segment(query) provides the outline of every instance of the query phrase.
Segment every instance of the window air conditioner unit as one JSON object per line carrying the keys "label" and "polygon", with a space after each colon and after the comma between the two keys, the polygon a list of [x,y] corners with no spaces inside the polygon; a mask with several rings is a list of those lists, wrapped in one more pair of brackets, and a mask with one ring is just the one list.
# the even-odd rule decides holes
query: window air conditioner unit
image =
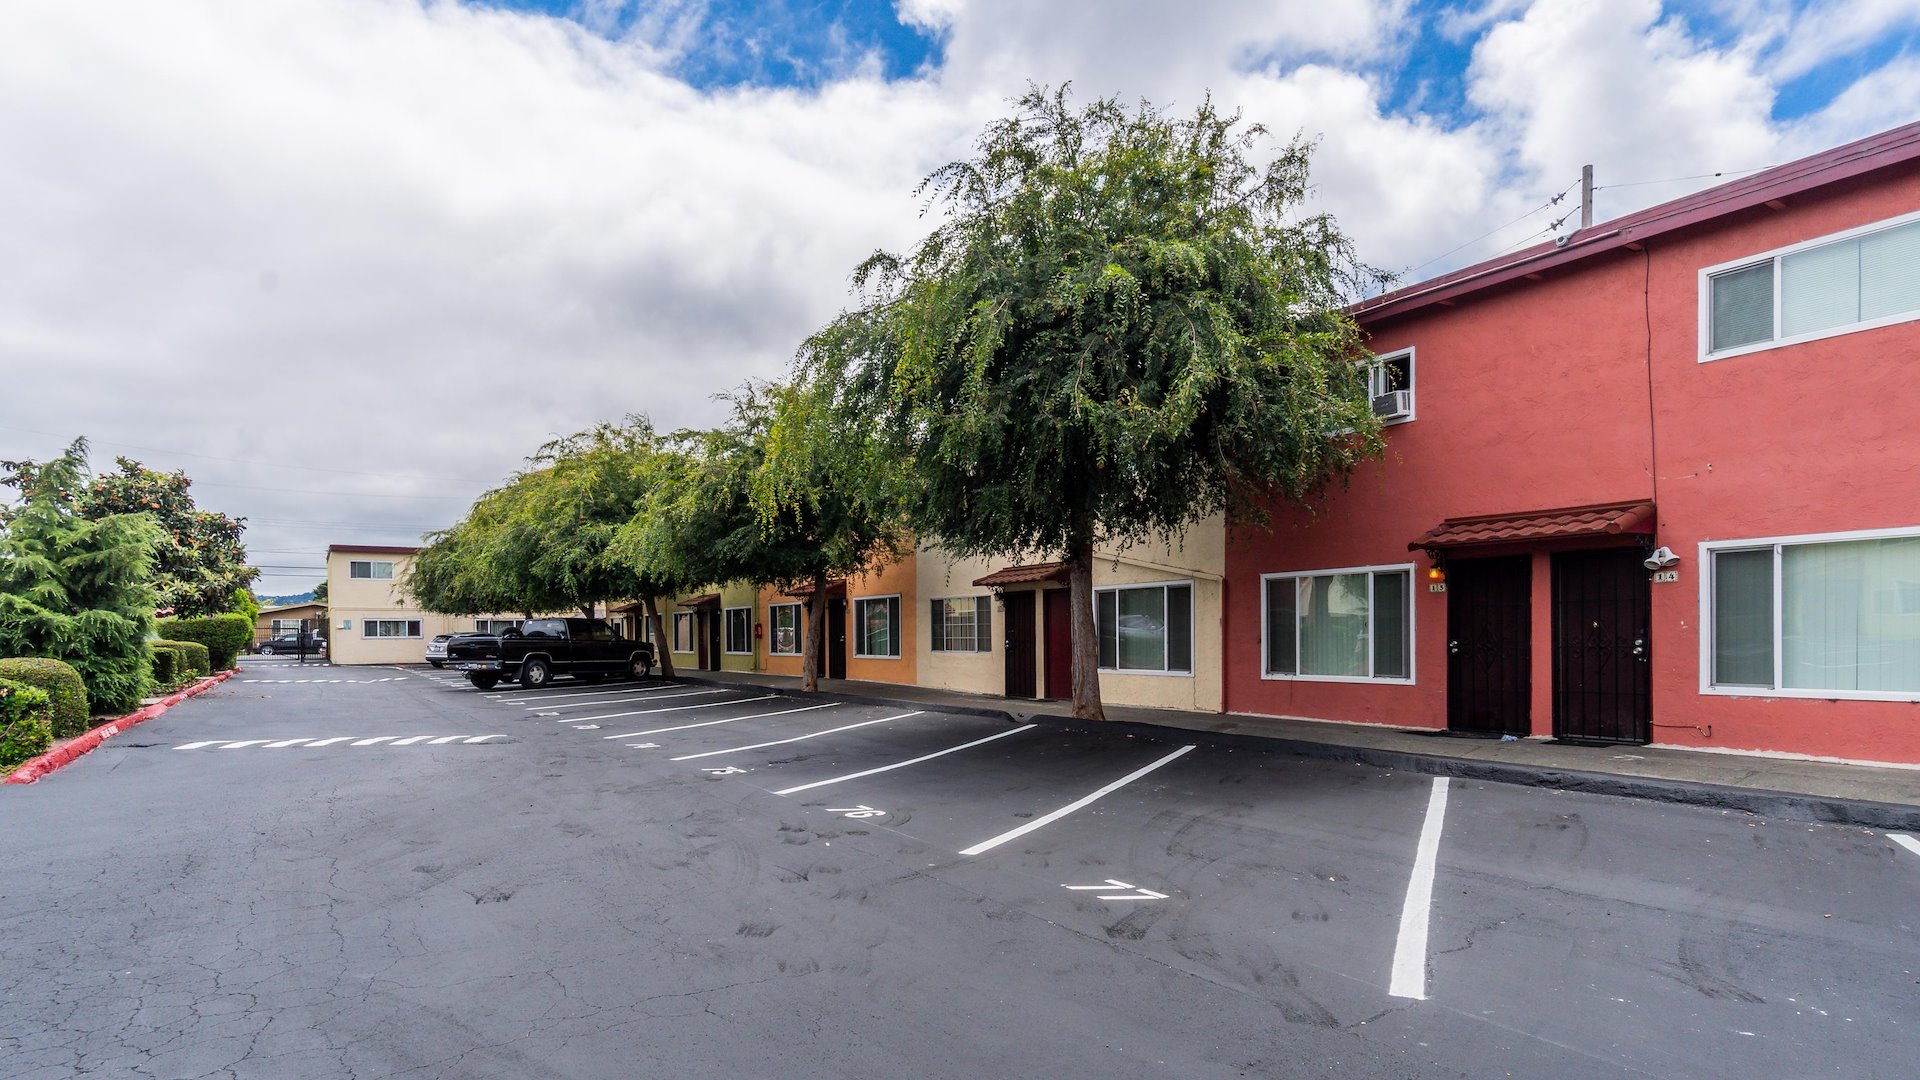
{"label": "window air conditioner unit", "polygon": [[1400,390],[1377,395],[1372,400],[1373,412],[1383,420],[1405,419],[1411,416],[1413,411],[1413,398],[1411,390]]}

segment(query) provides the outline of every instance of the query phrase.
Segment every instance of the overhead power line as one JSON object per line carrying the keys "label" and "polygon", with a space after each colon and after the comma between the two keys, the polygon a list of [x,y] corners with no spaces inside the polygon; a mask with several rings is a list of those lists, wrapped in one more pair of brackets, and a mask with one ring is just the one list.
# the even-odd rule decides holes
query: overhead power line
{"label": "overhead power line", "polygon": [[1501,232],[1559,203],[1579,185],[1581,181],[1577,179],[1559,193],[1548,198],[1541,204],[1515,218],[1417,266],[1409,267],[1404,273],[1409,276],[1442,261],[1459,252],[1468,249]]}

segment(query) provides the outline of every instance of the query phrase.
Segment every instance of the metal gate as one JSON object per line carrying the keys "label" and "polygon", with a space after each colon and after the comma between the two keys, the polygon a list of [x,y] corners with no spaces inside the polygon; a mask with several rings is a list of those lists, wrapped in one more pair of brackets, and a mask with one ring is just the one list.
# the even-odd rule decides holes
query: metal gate
{"label": "metal gate", "polygon": [[1529,733],[1530,704],[1530,558],[1518,557],[1454,561],[1447,568],[1448,624],[1448,730],[1489,735]]}
{"label": "metal gate", "polygon": [[1571,741],[1605,743],[1644,743],[1650,740],[1650,583],[1638,549],[1558,554],[1553,557],[1553,721],[1555,738]]}

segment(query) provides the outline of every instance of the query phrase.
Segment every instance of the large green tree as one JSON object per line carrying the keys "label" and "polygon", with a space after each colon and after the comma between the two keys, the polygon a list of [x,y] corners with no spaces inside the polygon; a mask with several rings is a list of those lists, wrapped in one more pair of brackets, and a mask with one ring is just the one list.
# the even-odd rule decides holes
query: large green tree
{"label": "large green tree", "polygon": [[[205,617],[239,609],[236,595],[258,578],[260,571],[248,565],[242,539],[246,520],[199,508],[191,492],[192,480],[182,471],[166,473],[148,469],[134,459],[117,457],[117,471],[92,476],[73,499],[79,514],[94,521],[120,515],[147,514],[159,526],[152,581],[159,605],[182,617]],[[0,462],[7,482],[31,498],[39,469],[33,461]]]}
{"label": "large green tree", "polygon": [[60,457],[44,463],[8,462],[6,483],[19,489],[26,500],[0,514],[0,657],[54,657],[79,670],[94,708],[109,713],[136,708],[150,680],[146,640],[154,625],[155,593],[150,581],[161,531],[148,513],[116,514],[92,518],[81,513],[79,504],[88,489],[87,443],[80,438]]}
{"label": "large green tree", "polygon": [[1332,218],[1308,211],[1309,145],[1295,141],[1262,167],[1251,160],[1265,133],[1203,103],[1187,118],[1103,99],[1077,109],[1066,94],[1034,88],[984,133],[975,157],[944,166],[924,181],[923,193],[946,217],[909,255],[875,254],[854,275],[861,303],[808,341],[800,356],[800,379],[833,395],[842,415],[876,417],[884,441],[919,481],[911,517],[919,531],[959,554],[1059,557],[1071,566],[1074,713],[1101,719],[1092,583],[1095,546],[1176,535],[1222,510],[1238,521],[1264,522],[1275,500],[1306,500],[1381,448],[1366,389],[1361,336],[1343,307],[1370,279]]}
{"label": "large green tree", "polygon": [[[609,553],[612,541],[646,499],[651,487],[672,472],[673,461],[645,418],[630,417],[620,424],[606,423],[544,444],[509,483],[482,496],[455,527],[430,535],[404,586],[424,609],[449,614],[480,614],[504,611],[528,613],[577,608],[590,615],[598,602],[634,598],[642,601],[657,642],[665,642],[655,598],[685,586],[683,582]],[[663,670],[671,675],[671,658],[661,649]]]}
{"label": "large green tree", "polygon": [[831,580],[861,573],[898,550],[901,538],[899,471],[883,464],[866,431],[841,424],[831,401],[792,385],[749,385],[727,396],[733,411],[725,424],[711,430],[676,432],[679,466],[663,476],[621,536],[616,550],[634,563],[691,585],[740,581],[777,587],[807,596],[808,628],[803,647],[804,686],[816,690],[824,656],[827,593]]}

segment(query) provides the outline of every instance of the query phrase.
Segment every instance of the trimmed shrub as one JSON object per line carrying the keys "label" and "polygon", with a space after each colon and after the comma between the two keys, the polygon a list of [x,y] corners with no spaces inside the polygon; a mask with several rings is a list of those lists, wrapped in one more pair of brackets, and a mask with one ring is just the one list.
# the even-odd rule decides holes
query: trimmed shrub
{"label": "trimmed shrub", "polygon": [[165,642],[148,642],[153,683],[162,691],[172,689],[180,679],[183,654],[177,649]]}
{"label": "trimmed shrub", "polygon": [[19,681],[0,679],[0,770],[10,770],[49,749],[53,741],[50,698],[46,691]]}
{"label": "trimmed shrub", "polygon": [[169,640],[196,642],[206,646],[209,651],[211,670],[225,670],[234,666],[236,656],[252,641],[255,625],[243,615],[231,613],[212,617],[164,620],[160,625],[160,631]]}
{"label": "trimmed shrub", "polygon": [[157,640],[149,644],[156,646],[163,646],[172,648],[183,655],[182,674],[197,678],[211,674],[210,657],[210,650],[200,642]]}
{"label": "trimmed shrub", "polygon": [[26,684],[43,690],[49,695],[53,738],[66,738],[84,733],[90,726],[89,695],[78,671],[63,661],[45,658],[0,659],[0,678]]}

